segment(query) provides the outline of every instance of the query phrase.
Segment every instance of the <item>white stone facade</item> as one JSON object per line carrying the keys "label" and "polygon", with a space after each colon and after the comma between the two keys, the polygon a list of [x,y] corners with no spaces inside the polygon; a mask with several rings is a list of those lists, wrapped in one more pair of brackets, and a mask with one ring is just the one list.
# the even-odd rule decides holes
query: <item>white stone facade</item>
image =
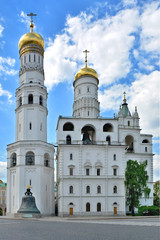
{"label": "white stone facade", "polygon": [[[57,160],[58,208],[59,216],[74,215],[111,215],[116,214],[124,216],[129,209],[126,205],[124,179],[125,181],[125,172],[126,164],[129,159],[140,162],[147,161],[147,169],[149,177],[148,185],[151,189],[150,198],[146,200],[142,198],[140,203],[147,205],[153,205],[153,165],[152,142],[152,135],[148,135],[140,134],[139,117],[136,108],[133,116],[130,114],[125,97],[117,117],[110,119],[99,117],[99,108],[96,102],[98,97],[95,91],[98,91],[98,80],[91,76],[82,76],[74,82],[74,95],[75,93],[73,108],[73,117],[67,118],[60,116],[58,120],[57,129],[57,141],[58,145]],[[92,109],[89,109],[85,101],[86,97],[88,102],[92,102]],[[95,93],[89,97],[88,87]],[[94,82],[95,86],[89,85],[89,82]],[[81,106],[76,108],[77,104],[81,101]],[[87,115],[88,111],[95,113]],[[79,92],[78,85],[81,89]],[[80,111],[78,115],[76,111]]]}

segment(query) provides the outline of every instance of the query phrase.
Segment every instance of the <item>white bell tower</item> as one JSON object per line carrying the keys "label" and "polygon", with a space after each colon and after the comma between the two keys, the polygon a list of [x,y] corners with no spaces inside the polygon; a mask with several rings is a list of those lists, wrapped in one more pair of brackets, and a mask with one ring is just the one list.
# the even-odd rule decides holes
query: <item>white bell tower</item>
{"label": "white bell tower", "polygon": [[9,144],[7,148],[7,210],[8,214],[12,214],[16,213],[20,206],[22,198],[27,187],[29,184],[34,197],[35,197],[37,206],[41,213],[41,214],[48,215],[54,214],[54,146],[47,143],[47,116],[48,112],[47,107],[47,90],[44,84],[44,71],[43,67],[44,47],[44,41],[42,37],[33,31],[34,24],[32,18],[35,14],[32,13],[27,15],[31,17],[30,32],[23,35],[19,42],[20,65],[19,78],[19,86],[16,90],[16,134],[15,143]]}

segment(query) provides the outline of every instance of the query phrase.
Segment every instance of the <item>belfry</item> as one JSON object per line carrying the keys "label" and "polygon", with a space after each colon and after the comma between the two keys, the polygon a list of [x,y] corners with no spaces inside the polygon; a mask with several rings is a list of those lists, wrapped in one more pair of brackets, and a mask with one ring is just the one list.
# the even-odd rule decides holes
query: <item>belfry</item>
{"label": "belfry", "polygon": [[44,84],[44,70],[43,66],[44,48],[44,41],[42,37],[33,31],[34,26],[32,17],[36,14],[32,13],[28,15],[31,16],[30,32],[23,35],[19,42],[20,65],[19,78],[19,86],[16,90],[16,137],[15,142],[7,146],[7,180],[8,184],[7,195],[7,210],[8,214],[15,214],[20,207],[21,201],[27,186],[29,185],[36,199],[37,207],[43,215],[50,215],[54,213],[54,145],[47,143],[47,116],[48,112],[47,105],[47,90]]}

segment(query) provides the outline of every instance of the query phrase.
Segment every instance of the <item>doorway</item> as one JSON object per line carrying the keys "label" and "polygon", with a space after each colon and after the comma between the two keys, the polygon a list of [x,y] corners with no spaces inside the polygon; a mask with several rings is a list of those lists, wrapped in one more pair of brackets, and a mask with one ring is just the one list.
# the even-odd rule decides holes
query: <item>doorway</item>
{"label": "doorway", "polygon": [[114,207],[114,213],[116,216],[117,212],[117,207]]}
{"label": "doorway", "polygon": [[73,208],[70,208],[70,215],[73,215]]}

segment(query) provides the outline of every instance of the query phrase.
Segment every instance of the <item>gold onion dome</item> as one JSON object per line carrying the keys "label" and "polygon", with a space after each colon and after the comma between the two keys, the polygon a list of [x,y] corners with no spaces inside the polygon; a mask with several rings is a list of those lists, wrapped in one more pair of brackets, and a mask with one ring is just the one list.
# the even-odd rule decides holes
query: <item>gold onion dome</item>
{"label": "gold onion dome", "polygon": [[75,81],[80,77],[87,75],[92,76],[98,79],[98,75],[96,71],[95,70],[91,68],[86,67],[81,69],[76,73],[75,77],[74,81],[75,79]]}
{"label": "gold onion dome", "polygon": [[43,48],[44,50],[45,43],[44,45],[44,41],[40,34],[33,32],[33,28],[34,26],[32,22],[30,26],[31,28],[31,32],[25,34],[20,38],[19,43],[19,50],[24,46],[28,44],[36,44]]}

